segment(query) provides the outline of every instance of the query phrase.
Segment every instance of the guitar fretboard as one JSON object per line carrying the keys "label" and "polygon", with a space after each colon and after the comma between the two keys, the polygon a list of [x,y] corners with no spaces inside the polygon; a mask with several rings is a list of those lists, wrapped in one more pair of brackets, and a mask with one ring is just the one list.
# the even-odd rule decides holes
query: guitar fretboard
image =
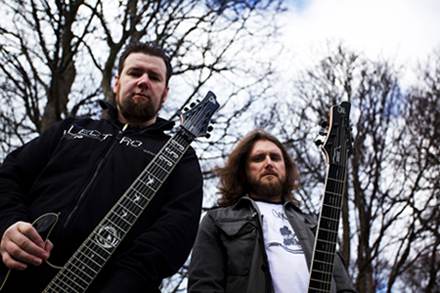
{"label": "guitar fretboard", "polygon": [[338,231],[341,207],[342,207],[343,195],[347,171],[345,167],[330,164],[328,168],[328,177],[326,183],[321,212],[318,224],[318,234],[316,235],[315,246],[309,284],[309,293],[327,293],[331,292],[331,284],[333,273],[334,260],[336,251],[336,245],[338,237]]}
{"label": "guitar fretboard", "polygon": [[47,287],[44,291],[48,293],[63,292],[84,292],[110,257],[114,251],[133,225],[172,171],[178,162],[182,157],[195,137],[192,134],[181,127],[175,135],[169,140],[128,189],[67,263]]}

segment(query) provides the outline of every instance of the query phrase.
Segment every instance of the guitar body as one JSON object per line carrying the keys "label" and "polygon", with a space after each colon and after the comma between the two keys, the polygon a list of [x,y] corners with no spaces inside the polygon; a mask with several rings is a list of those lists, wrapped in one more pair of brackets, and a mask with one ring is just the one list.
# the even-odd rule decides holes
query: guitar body
{"label": "guitar body", "polygon": [[[0,281],[1,285],[0,292],[5,293],[32,292],[43,292],[44,289],[58,272],[58,270],[49,265],[47,262],[43,262],[41,266],[36,266],[28,265],[28,268],[24,271],[9,270],[2,262],[0,269]],[[52,230],[55,226],[58,220],[58,216],[53,213],[49,213],[43,215],[36,220],[33,225],[45,242],[46,242]]]}
{"label": "guitar body", "polygon": [[[3,286],[0,290],[0,292],[5,293],[33,292],[42,292],[45,288],[55,276],[57,274],[58,270],[50,266],[44,261],[43,264],[37,267],[35,266],[30,266],[24,271],[20,271],[10,270],[5,273],[7,273],[3,282]],[[6,272],[6,267],[3,264],[2,273],[3,278],[3,268]]]}

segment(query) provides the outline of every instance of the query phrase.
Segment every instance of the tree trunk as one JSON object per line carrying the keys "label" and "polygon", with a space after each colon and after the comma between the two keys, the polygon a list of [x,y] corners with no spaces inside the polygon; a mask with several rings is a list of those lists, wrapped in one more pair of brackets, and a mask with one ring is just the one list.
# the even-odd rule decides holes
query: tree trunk
{"label": "tree trunk", "polygon": [[66,115],[67,111],[68,96],[71,90],[72,85],[75,79],[76,74],[76,70],[73,61],[70,61],[67,66],[63,68],[59,68],[55,70],[48,92],[47,97],[47,103],[38,130],[40,134],[49,127],[60,121],[64,118],[63,115]]}

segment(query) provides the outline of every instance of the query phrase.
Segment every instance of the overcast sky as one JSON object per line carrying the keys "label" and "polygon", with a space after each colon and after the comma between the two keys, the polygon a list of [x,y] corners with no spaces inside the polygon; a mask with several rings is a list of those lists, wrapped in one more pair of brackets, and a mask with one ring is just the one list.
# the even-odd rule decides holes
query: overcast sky
{"label": "overcast sky", "polygon": [[327,39],[343,40],[351,48],[364,53],[375,59],[379,55],[392,58],[399,64],[411,64],[419,60],[425,60],[427,55],[432,52],[434,48],[440,48],[440,0],[287,0],[294,5],[285,21],[283,42],[289,45],[297,55],[297,59],[301,59],[305,61],[314,56],[312,48],[322,47]]}

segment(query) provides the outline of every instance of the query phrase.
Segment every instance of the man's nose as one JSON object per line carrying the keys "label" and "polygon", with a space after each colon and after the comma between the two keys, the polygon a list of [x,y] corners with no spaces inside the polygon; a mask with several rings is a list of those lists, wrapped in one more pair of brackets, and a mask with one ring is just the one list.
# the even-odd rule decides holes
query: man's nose
{"label": "man's nose", "polygon": [[273,168],[273,162],[270,157],[271,156],[267,156],[265,160],[265,168]]}
{"label": "man's nose", "polygon": [[149,88],[150,84],[150,80],[147,74],[142,74],[144,75],[141,75],[138,81],[138,86],[142,88]]}

